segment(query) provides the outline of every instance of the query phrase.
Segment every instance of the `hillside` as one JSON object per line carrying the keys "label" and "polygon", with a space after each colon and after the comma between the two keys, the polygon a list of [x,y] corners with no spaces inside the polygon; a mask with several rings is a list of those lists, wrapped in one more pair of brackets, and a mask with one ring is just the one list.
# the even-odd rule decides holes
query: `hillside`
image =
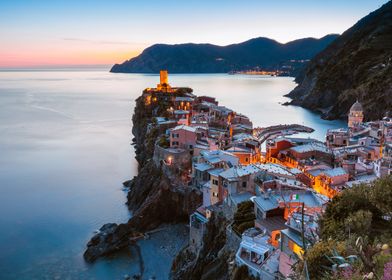
{"label": "hillside", "polygon": [[321,112],[326,119],[334,119],[346,117],[350,107],[357,99],[363,104],[366,120],[374,120],[383,117],[388,111],[392,111],[392,0],[379,9],[366,16],[345,32],[322,52],[313,58],[306,68],[297,78],[298,85],[288,96],[294,99],[290,103]]}
{"label": "hillside", "polygon": [[220,46],[209,44],[179,44],[173,45],[157,44],[145,49],[140,55],[121,64],[114,65],[110,72],[131,73],[157,73],[162,69],[166,69],[171,73],[226,73],[232,71],[238,71],[259,68],[265,70],[271,70],[284,69],[288,70],[288,74],[296,73],[305,63],[297,60],[309,60],[333,41],[339,35],[328,35],[320,39],[310,38],[305,38],[282,44],[274,40],[262,37],[249,40],[238,44],[234,44],[226,46]]}

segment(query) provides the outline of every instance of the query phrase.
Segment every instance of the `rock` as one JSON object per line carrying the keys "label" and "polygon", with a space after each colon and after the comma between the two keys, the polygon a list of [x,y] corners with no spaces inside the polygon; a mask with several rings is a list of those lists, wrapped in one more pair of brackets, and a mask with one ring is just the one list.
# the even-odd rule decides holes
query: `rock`
{"label": "rock", "polygon": [[126,188],[131,188],[133,180],[133,179],[129,180],[123,182],[123,186]]}
{"label": "rock", "polygon": [[129,243],[128,239],[129,235],[134,234],[134,230],[124,225],[118,225],[114,223],[109,223],[104,225],[100,228],[100,232],[93,236],[87,245],[87,248],[84,254],[84,259],[88,262],[94,262],[98,258],[102,256],[108,255],[121,249],[127,246]]}
{"label": "rock", "polygon": [[139,164],[139,170],[138,175],[131,180],[124,182],[124,186],[130,187],[127,196],[127,204],[133,215],[131,219],[126,223],[117,225],[112,223],[102,226],[99,233],[95,234],[88,243],[84,256],[86,262],[93,262],[98,258],[120,250],[134,242],[133,237],[143,232],[154,229],[165,223],[169,223],[187,222],[191,213],[193,213],[202,202],[202,196],[200,191],[191,188],[187,186],[182,186],[174,185],[162,169],[156,166],[152,158],[154,153],[155,143],[159,133],[164,133],[164,131],[147,132],[147,125],[151,116],[147,114],[143,98],[137,98],[136,103],[135,112],[133,116],[133,127],[132,131],[135,137],[135,142],[136,158]]}

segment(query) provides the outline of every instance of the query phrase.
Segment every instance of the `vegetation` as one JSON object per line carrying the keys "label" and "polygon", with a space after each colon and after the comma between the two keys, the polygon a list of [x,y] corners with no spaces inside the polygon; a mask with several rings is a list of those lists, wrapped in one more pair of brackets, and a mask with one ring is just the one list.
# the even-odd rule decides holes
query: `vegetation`
{"label": "vegetation", "polygon": [[253,202],[249,201],[246,201],[239,204],[238,204],[236,213],[235,213],[233,222],[232,227],[235,232],[239,234],[242,234],[245,230],[249,228],[254,227],[254,221],[255,217],[254,210],[254,206]]}
{"label": "vegetation", "polygon": [[[363,277],[373,276],[377,279],[387,279],[384,274],[392,272],[392,254],[389,248],[392,244],[392,221],[391,217],[392,211],[392,176],[377,180],[369,185],[363,184],[344,191],[333,199],[328,205],[326,210],[320,221],[320,234],[321,240],[306,252],[304,258],[310,279],[364,279]],[[298,277],[303,277],[305,262],[301,261],[294,267]]]}
{"label": "vegetation", "polygon": [[326,118],[341,118],[346,116],[351,106],[358,98],[364,108],[365,118],[372,120],[383,118],[386,112],[392,110],[391,88],[392,80],[392,2],[390,1],[379,9],[365,17],[345,32],[322,52],[313,58],[301,75],[295,80],[300,84],[289,94],[293,99],[293,104],[300,105],[310,109],[323,111]]}
{"label": "vegetation", "polygon": [[112,67],[111,72],[144,73],[157,73],[162,69],[166,69],[171,73],[227,73],[231,71],[242,70],[247,70],[258,67],[262,67],[266,70],[275,70],[283,65],[289,65],[294,66],[292,70],[296,70],[305,64],[302,63],[294,64],[289,60],[305,60],[310,59],[322,50],[335,39],[339,35],[328,35],[320,39],[308,38],[301,39],[282,44],[267,38],[255,38],[239,44],[224,46],[219,46],[208,44],[183,44],[173,45],[157,44],[147,48],[140,55],[121,64],[117,64]]}

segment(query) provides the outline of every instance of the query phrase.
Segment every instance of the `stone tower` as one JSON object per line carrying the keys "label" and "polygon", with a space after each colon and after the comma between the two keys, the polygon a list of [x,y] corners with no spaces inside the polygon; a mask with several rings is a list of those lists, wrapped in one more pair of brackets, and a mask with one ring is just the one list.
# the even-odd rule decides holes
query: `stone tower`
{"label": "stone tower", "polygon": [[363,114],[363,109],[361,103],[358,102],[358,99],[351,107],[349,112],[348,121],[348,127],[352,128],[355,127],[363,122],[364,115]]}
{"label": "stone tower", "polygon": [[171,92],[171,88],[168,82],[168,71],[166,70],[160,70],[160,82],[157,86],[157,90],[164,92]]}
{"label": "stone tower", "polygon": [[168,71],[166,70],[160,70],[160,83],[161,85],[166,84],[168,84]]}

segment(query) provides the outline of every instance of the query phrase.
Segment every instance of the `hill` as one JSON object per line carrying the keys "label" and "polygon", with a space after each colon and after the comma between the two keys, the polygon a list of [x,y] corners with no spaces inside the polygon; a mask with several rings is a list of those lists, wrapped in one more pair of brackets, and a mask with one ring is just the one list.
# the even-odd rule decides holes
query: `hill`
{"label": "hill", "polygon": [[374,120],[383,117],[388,111],[392,111],[392,0],[360,20],[352,27],[346,31],[323,51],[313,58],[296,80],[299,84],[288,96],[293,98],[291,104],[299,105],[309,109],[321,112],[326,119],[334,119],[346,117],[350,107],[357,99],[363,104],[366,120]]}
{"label": "hill", "polygon": [[191,44],[193,43],[172,45],[162,44],[157,44],[147,48],[138,56],[131,59],[121,64],[117,64],[112,67],[111,72],[130,73],[157,73],[162,69],[166,69],[171,73],[226,73],[232,71],[240,71],[253,69],[272,70],[282,70],[289,74],[297,73],[304,64],[306,62],[336,39],[339,36],[331,34],[319,39],[311,38],[306,38],[297,40],[283,44],[271,39],[261,37],[252,39],[238,44],[234,44],[226,46],[220,46],[209,44]]}

